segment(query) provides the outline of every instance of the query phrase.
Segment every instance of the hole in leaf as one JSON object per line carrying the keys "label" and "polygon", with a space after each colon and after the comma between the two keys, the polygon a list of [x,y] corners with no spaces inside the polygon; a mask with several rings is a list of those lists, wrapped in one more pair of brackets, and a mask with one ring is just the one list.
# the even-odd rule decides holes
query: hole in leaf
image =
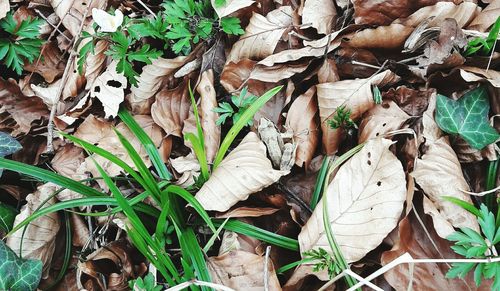
{"label": "hole in leaf", "polygon": [[122,83],[118,81],[113,80],[109,80],[108,82],[107,80],[107,85],[112,87],[119,88],[122,86]]}
{"label": "hole in leaf", "polygon": [[377,184],[377,186],[381,186],[381,181],[378,181]]}
{"label": "hole in leaf", "polygon": [[99,93],[100,91],[100,86],[95,86],[94,91],[95,92]]}
{"label": "hole in leaf", "polygon": [[379,136],[379,133],[376,133],[376,136]]}
{"label": "hole in leaf", "polygon": [[371,165],[371,161],[369,159],[367,162],[368,165]]}
{"label": "hole in leaf", "polygon": [[386,125],[386,123],[382,123],[384,124],[381,126],[385,127]]}
{"label": "hole in leaf", "polygon": [[371,156],[371,152],[368,152],[368,158],[372,157]]}

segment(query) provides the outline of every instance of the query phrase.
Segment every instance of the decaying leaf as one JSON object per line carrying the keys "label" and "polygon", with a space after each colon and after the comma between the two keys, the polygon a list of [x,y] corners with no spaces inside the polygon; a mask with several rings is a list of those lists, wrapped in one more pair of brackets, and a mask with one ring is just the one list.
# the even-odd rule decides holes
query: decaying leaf
{"label": "decaying leaf", "polygon": [[171,164],[177,173],[182,175],[177,179],[176,184],[185,188],[195,184],[195,180],[200,174],[200,165],[194,154],[192,152],[186,156],[182,156],[177,158],[170,159]]}
{"label": "decaying leaf", "polygon": [[216,0],[211,0],[212,6],[219,17],[220,18],[230,15],[230,14],[248,6],[252,5],[255,1],[251,0],[228,0],[224,1],[223,5],[218,5],[216,4]]}
{"label": "decaying leaf", "polygon": [[304,2],[304,7],[302,13],[302,24],[309,24],[316,29],[318,33],[327,34],[331,32],[337,15],[336,9],[333,1],[325,0],[309,0]]}
{"label": "decaying leaf", "polygon": [[[94,51],[89,53],[85,59],[84,68],[85,73],[84,74],[87,81],[86,85],[86,89],[90,89],[93,85],[94,82],[99,75],[106,66],[106,62],[107,56],[106,58],[105,52],[109,47],[109,43],[105,40],[99,40],[95,45]],[[81,44],[83,45],[84,40]]]}
{"label": "decaying leaf", "polygon": [[104,108],[105,117],[113,117],[117,115],[121,103],[124,99],[124,90],[127,86],[127,78],[122,74],[117,74],[116,69],[117,62],[115,61],[110,64],[105,72],[98,77],[94,82],[91,92],[90,96],[95,97],[100,100]]}
{"label": "decaying leaf", "polygon": [[62,61],[62,55],[60,51],[55,42],[47,42],[41,49],[42,57],[39,62],[37,61],[28,65],[24,67],[25,70],[38,73],[44,78],[46,82],[51,83],[58,77],[63,74],[64,68],[64,64]]}
{"label": "decaying leaf", "polygon": [[[22,258],[39,259],[43,262],[43,278],[47,277],[55,247],[56,237],[60,227],[58,213],[54,212],[36,219],[27,226],[23,235],[23,228],[10,235],[7,239],[7,244],[17,255],[22,254]],[[17,225],[28,217],[44,203],[44,207],[50,206],[56,203],[56,199],[52,195],[57,189],[54,184],[47,183],[42,185],[32,194],[26,197],[27,203],[16,217],[14,225]]]}
{"label": "decaying leaf", "polygon": [[221,163],[215,170],[207,181],[198,192],[195,197],[201,204],[205,210],[213,210],[222,212],[227,210],[239,201],[247,199],[249,195],[258,191],[265,187],[270,185],[278,180],[281,176],[286,175],[289,171],[282,171],[274,170],[271,163],[266,156],[266,148],[254,132],[249,132],[237,147],[227,155]]}
{"label": "decaying leaf", "polygon": [[460,74],[463,79],[468,82],[474,82],[486,80],[493,86],[500,89],[500,72],[492,69],[487,70],[475,67],[464,66],[460,68]]}
{"label": "decaying leaf", "polygon": [[381,136],[388,132],[399,129],[403,122],[404,122],[410,118],[410,116],[400,109],[394,102],[390,101],[384,100],[382,104],[377,105],[366,113],[359,127],[359,143],[365,142],[369,139]]}
{"label": "decaying leaf", "polygon": [[288,112],[286,122],[285,122],[287,129],[292,131],[294,140],[297,146],[295,163],[299,166],[305,165],[307,168],[312,159],[316,150],[319,140],[319,120],[317,115],[318,109],[317,101],[315,97],[316,90],[315,87],[311,87],[308,91],[298,97],[292,104]]}
{"label": "decaying leaf", "polygon": [[486,32],[495,22],[500,14],[500,0],[493,0],[490,4],[479,13],[468,26],[467,29],[476,30],[482,32]]}
{"label": "decaying leaf", "polygon": [[[444,219],[453,227],[469,227],[477,231],[479,230],[476,219],[473,215],[462,208],[450,202],[444,200],[442,196],[450,196],[471,203],[470,196],[461,190],[470,191],[469,187],[462,174],[462,170],[456,155],[449,143],[447,137],[442,137],[431,144],[427,144],[428,148],[424,155],[417,162],[416,167],[411,174],[424,192],[435,205]],[[445,229],[438,227],[435,222],[435,228],[440,237],[446,238],[449,234],[449,230],[454,228],[448,228]]]}
{"label": "decaying leaf", "polygon": [[[326,191],[328,203],[327,207],[329,216],[331,229],[346,261],[355,262],[361,259],[370,251],[377,247],[396,225],[403,209],[403,204],[406,198],[406,187],[405,174],[400,162],[389,149],[393,141],[385,139],[375,139],[367,142],[361,151],[356,154],[341,167]],[[299,235],[300,252],[319,248],[330,249],[324,227],[322,199]]]}
{"label": "decaying leaf", "polygon": [[277,277],[271,260],[269,260],[268,271],[269,277],[264,279],[265,258],[256,254],[243,251],[231,251],[217,257],[211,257],[208,261],[209,271],[215,283],[221,284],[235,290],[264,290],[264,280],[267,280],[269,290],[281,290],[280,284]]}
{"label": "decaying leaf", "polygon": [[102,119],[91,114],[80,125],[74,135],[78,138],[93,144],[99,143],[103,138],[112,134],[112,124]]}
{"label": "decaying leaf", "polygon": [[179,86],[174,89],[164,89],[156,94],[154,102],[151,107],[151,115],[156,124],[162,127],[168,135],[182,136],[182,129],[185,121],[188,117],[191,104],[189,97],[187,84],[183,82]]}
{"label": "decaying leaf", "polygon": [[332,129],[326,121],[332,118],[338,107],[345,105],[347,109],[351,110],[351,118],[355,120],[360,117],[363,113],[372,108],[375,104],[373,99],[372,86],[377,86],[382,87],[393,83],[399,80],[399,77],[388,70],[366,79],[344,80],[338,82],[318,84],[317,89],[319,111],[323,136],[323,145],[328,155],[335,153],[341,140],[341,130],[337,129]]}
{"label": "decaying leaf", "polygon": [[292,10],[290,6],[283,6],[268,13],[266,17],[256,13],[253,14],[248,25],[245,30],[245,34],[240,37],[239,41],[234,44],[227,58],[227,62],[231,61],[236,62],[244,58],[247,58],[255,60],[260,60],[272,54],[282,36],[283,33],[288,29],[292,22]]}

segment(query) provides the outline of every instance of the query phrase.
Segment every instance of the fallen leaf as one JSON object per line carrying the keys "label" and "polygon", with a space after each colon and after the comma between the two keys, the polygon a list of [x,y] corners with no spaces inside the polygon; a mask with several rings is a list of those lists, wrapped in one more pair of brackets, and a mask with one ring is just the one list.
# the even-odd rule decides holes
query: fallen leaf
{"label": "fallen leaf", "polygon": [[[109,47],[108,41],[104,40],[100,40],[96,42],[93,53],[92,50],[87,56],[83,67],[84,71],[84,75],[87,81],[86,84],[86,89],[89,90],[93,87],[95,81],[99,76],[103,70],[106,66],[107,55],[106,57],[105,52]],[[84,40],[80,46],[84,45]]]}
{"label": "fallen leaf", "polygon": [[66,144],[66,145],[58,149],[54,157],[51,162],[52,168],[62,175],[66,177],[72,178],[75,180],[82,180],[76,178],[77,172],[78,169],[85,159],[83,149],[72,144]]}
{"label": "fallen leaf", "polygon": [[421,90],[417,90],[404,86],[400,86],[396,88],[397,89],[392,88],[387,91],[382,93],[384,100],[389,99],[393,101],[406,113],[411,116],[421,116],[428,106],[430,95],[435,91],[432,89]]}
{"label": "fallen leaf", "polygon": [[457,136],[451,140],[451,145],[453,149],[456,153],[460,163],[469,163],[481,161],[485,159],[490,160],[488,161],[493,161],[497,159],[497,155],[495,149],[495,145],[491,144],[480,150],[475,149],[470,146],[463,138]]}
{"label": "fallen leaf", "polygon": [[[383,253],[381,259],[382,265],[386,265],[405,253],[409,253],[414,259],[427,259],[431,258],[440,259],[447,259],[460,258],[451,249],[452,244],[438,236],[433,229],[432,224],[428,222],[428,217],[422,217],[426,228],[425,231],[413,213],[412,213],[399,223],[398,237],[398,241],[391,250]],[[472,278],[472,274],[469,274],[465,279],[453,278],[447,278],[446,274],[450,268],[448,264],[432,263],[415,264],[410,268],[410,264],[400,264],[384,273],[385,279],[389,282],[391,286],[397,290],[406,290],[410,288],[414,290],[481,290],[482,291],[491,290],[490,282],[486,281],[477,289]]]}
{"label": "fallen leaf", "polygon": [[203,131],[205,150],[208,163],[212,163],[219,148],[221,137],[221,128],[216,123],[219,117],[217,113],[212,110],[218,107],[216,96],[216,92],[214,86],[214,75],[212,70],[209,70],[202,73],[198,85],[196,89],[200,96],[200,109],[199,107],[200,120]]}
{"label": "fallen leaf", "polygon": [[400,23],[409,26],[416,27],[425,19],[433,17],[431,21],[429,22],[428,27],[436,27],[447,18],[455,19],[461,29],[462,28],[468,25],[476,16],[479,13],[480,9],[476,3],[470,2],[463,2],[459,4],[455,4],[452,2],[439,2],[434,5],[421,8],[407,18],[399,18],[392,23]]}
{"label": "fallen leaf", "polygon": [[318,71],[318,82],[321,83],[325,83],[336,82],[340,80],[337,67],[335,60],[327,58],[326,58]]}
{"label": "fallen leaf", "polygon": [[351,118],[355,120],[360,117],[363,113],[372,108],[375,104],[372,93],[372,86],[377,86],[382,87],[394,83],[400,78],[388,70],[366,79],[344,80],[338,82],[318,84],[317,89],[318,102],[320,118],[323,135],[323,145],[328,155],[335,153],[339,145],[341,136],[341,130],[331,128],[326,120],[331,119],[339,106],[345,105],[347,109],[351,110]]}
{"label": "fallen leaf", "polygon": [[28,71],[40,74],[44,79],[47,83],[53,83],[55,79],[63,74],[64,68],[64,63],[62,60],[62,56],[61,52],[54,41],[43,44],[41,50],[42,58],[38,61],[36,61],[25,66],[24,65],[24,69]]}
{"label": "fallen leaf", "polygon": [[[469,187],[462,174],[462,169],[455,153],[449,144],[447,137],[442,137],[434,142],[427,144],[428,148],[424,155],[417,161],[415,169],[411,174],[417,183],[429,198],[436,206],[440,213],[452,226],[457,228],[464,227],[469,227],[475,230],[479,231],[478,225],[476,219],[473,215],[462,208],[450,202],[444,200],[442,196],[450,196],[467,202],[472,203],[470,196],[461,190],[470,191]],[[445,238],[452,233],[445,231],[441,231],[437,226],[436,230],[441,237]]]}
{"label": "fallen leaf", "polygon": [[122,74],[117,73],[116,69],[117,63],[116,61],[113,61],[108,67],[106,71],[98,77],[95,80],[90,92],[90,97],[95,97],[100,100],[104,108],[105,118],[114,117],[118,114],[119,106],[123,102],[124,98],[124,91],[127,87],[127,78]]}
{"label": "fallen leaf", "polygon": [[217,218],[231,218],[252,217],[259,217],[273,214],[279,211],[281,209],[276,208],[266,207],[240,207],[233,209],[226,212],[220,215],[216,215]]}
{"label": "fallen leaf", "polygon": [[203,72],[209,69],[212,69],[216,75],[220,75],[224,68],[226,61],[226,57],[224,49],[225,42],[223,38],[217,38],[214,44],[203,54],[202,58],[202,62],[200,72]]}
{"label": "fallen leaf", "polygon": [[[56,236],[60,227],[60,222],[58,213],[54,212],[38,218],[29,224],[26,228],[22,228],[11,235],[7,237],[7,245],[17,254],[22,254],[22,258],[38,259],[42,261],[43,265],[43,278],[47,278],[55,248]],[[14,225],[17,225],[35,212],[41,206],[46,207],[56,203],[56,199],[52,195],[58,188],[53,184],[48,183],[39,186],[35,192],[26,197],[27,204],[22,207],[21,211],[16,217]]]}
{"label": "fallen leaf", "polygon": [[237,147],[226,156],[207,181],[198,192],[195,197],[207,211],[213,210],[221,212],[226,211],[239,201],[247,199],[249,195],[258,191],[276,182],[281,176],[286,175],[289,171],[280,171],[274,170],[271,163],[266,155],[266,148],[254,132],[249,132]]}
{"label": "fallen leaf", "polygon": [[208,269],[214,282],[236,290],[264,290],[264,280],[267,280],[269,290],[281,290],[280,284],[277,277],[271,260],[269,260],[268,271],[268,278],[264,278],[265,258],[255,254],[243,251],[231,251],[217,257],[210,257],[208,260]]}
{"label": "fallen leaf", "polygon": [[292,104],[288,112],[286,122],[285,122],[287,129],[293,131],[294,141],[297,146],[295,161],[296,165],[301,167],[305,162],[305,166],[308,167],[315,153],[319,140],[319,124],[317,99],[315,98],[316,88],[312,87],[297,98]]}
{"label": "fallen leaf", "polygon": [[[64,1],[66,0],[49,0],[50,4],[54,10],[56,14],[62,21],[62,23],[66,29],[70,32],[72,36],[76,37],[78,34],[82,25],[82,21],[85,22],[84,26],[88,26],[91,21],[91,11],[93,8],[106,9],[107,2],[97,1],[93,1],[87,4],[87,0]],[[84,15],[88,16],[84,19]]]}
{"label": "fallen leaf", "polygon": [[30,85],[32,90],[35,94],[35,95],[43,100],[43,101],[47,106],[47,108],[51,108],[54,104],[58,104],[59,102],[59,96],[57,95],[59,91],[61,84],[62,80],[60,79],[55,82],[54,83],[47,86],[36,85],[32,84]]}
{"label": "fallen leaf", "polygon": [[170,163],[172,167],[177,173],[181,174],[181,177],[177,178],[176,184],[185,188],[191,186],[195,184],[195,180],[200,174],[200,164],[195,156],[192,152],[186,156],[182,156],[177,158],[170,159]]}
{"label": "fallen leaf", "polygon": [[491,69],[487,70],[475,67],[463,66],[465,67],[460,67],[460,74],[463,79],[468,82],[475,82],[484,80],[488,82],[493,86],[500,89],[500,72]]}
{"label": "fallen leaf", "polygon": [[382,103],[377,105],[367,112],[363,117],[363,119],[359,127],[359,138],[358,142],[362,143],[370,139],[382,136],[386,133],[399,129],[403,123],[411,117],[400,109],[394,102],[385,100]]}
{"label": "fallen leaf", "polygon": [[500,0],[494,0],[489,3],[489,5],[480,12],[473,20],[466,29],[481,31],[479,32],[486,32],[495,22],[500,14]]}
{"label": "fallen leaf", "polygon": [[213,7],[219,18],[222,18],[231,14],[241,9],[249,6],[253,4],[255,1],[251,0],[225,0],[223,4],[224,5],[218,5],[216,4],[216,0],[211,0],[212,7]]}
{"label": "fallen leaf", "polygon": [[302,24],[311,24],[312,27],[316,28],[317,32],[323,34],[327,34],[331,32],[337,15],[336,9],[333,1],[325,0],[309,0],[304,2],[304,7],[302,13]]}
{"label": "fallen leaf", "polygon": [[0,0],[0,19],[4,18],[10,10],[10,5],[8,0]]}
{"label": "fallen leaf", "polygon": [[266,82],[278,82],[284,79],[290,78],[297,74],[305,71],[309,67],[310,62],[301,62],[299,63],[294,63],[276,64],[272,66],[267,66],[261,65],[257,63],[253,68],[248,78],[251,79],[258,80]]}
{"label": "fallen leaf", "polygon": [[173,89],[164,89],[157,93],[155,97],[155,101],[151,106],[151,116],[155,122],[157,124],[163,128],[168,135],[174,135],[180,137],[182,136],[182,130],[185,121],[188,117],[191,104],[188,93],[188,88],[186,83],[182,82],[179,86]]}
{"label": "fallen leaf", "polygon": [[113,134],[112,125],[111,123],[104,120],[91,114],[80,124],[74,135],[76,137],[92,144],[96,144],[100,142],[103,138],[112,134]]}
{"label": "fallen leaf", "polygon": [[272,54],[283,34],[289,27],[292,23],[292,10],[290,6],[283,6],[268,13],[266,17],[256,13],[253,14],[248,25],[245,30],[245,34],[241,36],[239,40],[234,44],[227,58],[227,62],[236,62],[244,58],[248,58],[254,60],[260,60]]}
{"label": "fallen leaf", "polygon": [[[406,187],[405,174],[400,162],[389,149],[393,142],[386,139],[375,139],[367,142],[364,147],[341,167],[327,189],[325,194],[328,199],[328,212],[332,231],[344,257],[348,263],[355,262],[359,260],[380,244],[385,237],[396,227],[403,208],[403,204],[406,198]],[[298,237],[301,252],[313,249],[322,248],[330,250],[323,221],[323,200],[321,200]]]}
{"label": "fallen leaf", "polygon": [[415,28],[401,24],[395,23],[388,26],[379,26],[375,28],[370,28],[362,30],[353,34],[349,37],[349,45],[356,48],[393,49],[402,48],[405,41]]}

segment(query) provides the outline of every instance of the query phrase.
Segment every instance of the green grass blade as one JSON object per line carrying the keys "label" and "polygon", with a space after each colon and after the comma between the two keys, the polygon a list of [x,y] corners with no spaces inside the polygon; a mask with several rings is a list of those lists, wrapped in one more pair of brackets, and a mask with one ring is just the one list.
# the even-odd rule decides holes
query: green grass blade
{"label": "green grass blade", "polygon": [[[297,240],[280,235],[274,233],[246,223],[236,220],[229,220],[224,227],[224,228],[228,230],[255,238],[271,244],[277,246],[287,249],[295,251],[299,251],[299,244]],[[217,228],[224,222],[220,220],[214,220],[214,224]]]}
{"label": "green grass blade", "polygon": [[98,191],[93,188],[71,179],[47,170],[15,161],[10,160],[0,157],[0,169],[2,168],[31,176],[46,182],[51,182],[55,184],[68,189],[76,192],[85,196],[107,196],[107,195]]}
{"label": "green grass blade", "polygon": [[195,121],[197,130],[198,138],[200,142],[200,144],[203,150],[204,153],[205,151],[204,136],[203,131],[200,120],[198,110],[190,84],[188,84],[188,88],[192,105],[195,118]]}
{"label": "green grass blade", "polygon": [[136,171],[125,162],[116,156],[109,152],[99,147],[73,136],[67,134],[62,132],[59,133],[67,139],[80,146],[89,152],[94,153],[106,159],[120,167],[126,172],[132,176],[141,186],[144,182],[142,178],[138,175]]}
{"label": "green grass blade", "polygon": [[212,170],[213,172],[221,162],[230,146],[238,134],[241,130],[262,106],[281,90],[284,86],[278,86],[268,91],[260,97],[248,108],[244,112],[240,117],[237,122],[233,124],[233,125],[225,137],[214,160]]}
{"label": "green grass blade", "polygon": [[220,234],[220,233],[224,228],[227,222],[228,220],[229,222],[230,216],[223,221],[223,222],[213,234],[203,249],[204,252],[207,253],[213,245],[215,242],[215,241]]}
{"label": "green grass blade", "polygon": [[306,264],[315,261],[315,259],[311,258],[307,258],[305,259],[304,259],[290,263],[279,268],[276,272],[278,274],[280,274],[284,273],[289,270],[294,268],[299,265]]}
{"label": "green grass blade", "polygon": [[[194,270],[199,280],[207,282],[211,282],[211,277],[206,264],[205,257],[199,245],[196,237],[193,230],[191,228],[187,228],[178,236],[183,256],[184,257],[189,257],[191,261]],[[209,289],[202,287],[202,290],[209,290]]]}
{"label": "green grass blade", "polygon": [[132,116],[127,110],[122,108],[119,112],[118,115],[122,121],[123,121],[139,140],[146,150],[150,158],[153,165],[157,171],[159,176],[163,179],[168,180],[172,180],[172,175],[168,170],[151,138],[147,135],[140,125],[136,122]]}
{"label": "green grass blade", "polygon": [[197,159],[200,165],[201,173],[201,177],[199,177],[203,179],[203,183],[207,181],[209,177],[209,171],[208,164],[205,151],[202,145],[201,144],[200,139],[196,137],[193,133],[185,133],[184,136],[185,139],[189,140],[191,143]]}
{"label": "green grass blade", "polygon": [[318,174],[313,194],[311,199],[310,206],[313,211],[316,207],[320,199],[321,194],[323,189],[324,181],[327,173],[330,160],[330,157],[326,156],[323,159],[321,167],[318,173]]}
{"label": "green grass blade", "polygon": [[442,199],[453,203],[469,212],[477,217],[482,217],[481,212],[472,204],[457,198],[450,196],[442,196]]}

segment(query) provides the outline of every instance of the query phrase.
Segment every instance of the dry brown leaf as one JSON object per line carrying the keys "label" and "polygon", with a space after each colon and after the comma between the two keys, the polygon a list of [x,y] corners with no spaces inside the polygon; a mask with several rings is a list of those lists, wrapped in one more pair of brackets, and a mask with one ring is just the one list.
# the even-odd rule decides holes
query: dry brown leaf
{"label": "dry brown leaf", "polygon": [[264,290],[264,280],[267,280],[269,290],[281,290],[280,284],[275,271],[271,260],[269,260],[268,271],[268,278],[264,278],[265,258],[255,254],[243,251],[232,251],[217,257],[210,257],[208,261],[208,269],[214,282],[236,290]]}
{"label": "dry brown leaf", "polygon": [[15,126],[10,126],[14,129],[11,133],[14,137],[20,134],[25,134],[29,132],[34,121],[40,120],[43,118],[48,118],[49,113],[47,107],[40,98],[34,97],[28,97],[23,94],[14,80],[5,81],[4,79],[0,78],[0,113],[7,113],[14,120]]}
{"label": "dry brown leaf", "polygon": [[470,146],[469,143],[459,136],[457,136],[452,138],[451,143],[453,149],[456,153],[460,163],[468,163],[481,161],[485,159],[492,161],[496,160],[497,156],[494,143],[487,145],[484,149],[480,150],[475,149]]}
{"label": "dry brown leaf", "polygon": [[[30,223],[26,228],[22,228],[11,235],[7,237],[7,244],[18,256],[21,252],[23,258],[38,259],[42,261],[43,265],[43,278],[47,277],[55,247],[56,236],[59,230],[60,226],[59,218],[57,212],[55,212],[42,216]],[[38,187],[36,191],[26,197],[27,204],[22,207],[21,211],[16,217],[14,225],[18,224],[30,216],[44,203],[43,207],[47,207],[56,203],[56,199],[52,195],[58,188],[53,184],[47,183]]]}
{"label": "dry brown leaf", "polygon": [[126,77],[122,74],[116,71],[117,62],[113,61],[108,67],[106,71],[98,77],[96,78],[90,91],[90,96],[94,98],[94,97],[100,100],[103,106],[105,114],[105,118],[114,117],[118,114],[119,106],[123,102],[124,98],[124,91],[127,87],[128,82]]}
{"label": "dry brown leaf", "polygon": [[84,161],[85,160],[85,156],[82,148],[74,146],[73,144],[67,144],[60,148],[59,148],[51,162],[52,168],[62,175],[66,177],[73,178],[77,172],[77,170]]}
{"label": "dry brown leaf", "polygon": [[200,80],[196,89],[200,96],[200,107],[199,111],[201,124],[203,131],[204,140],[207,162],[211,164],[219,148],[221,137],[221,128],[216,123],[219,117],[217,113],[213,111],[218,105],[216,97],[216,92],[214,86],[214,77],[213,72],[211,69],[202,73]]}
{"label": "dry brown leaf", "polygon": [[[403,209],[403,204],[406,198],[406,185],[405,174],[400,162],[389,149],[393,142],[386,139],[375,139],[367,142],[363,148],[341,167],[327,189],[325,194],[328,199],[328,212],[332,231],[344,257],[347,262],[356,262],[380,244],[383,240],[396,226]],[[321,200],[307,223],[303,228],[298,238],[301,252],[319,248],[330,250],[323,221],[323,200]]]}
{"label": "dry brown leaf", "polygon": [[[478,225],[475,216],[454,203],[444,200],[442,196],[450,196],[467,202],[472,203],[469,195],[461,191],[463,190],[470,191],[469,186],[463,176],[461,166],[454,151],[449,144],[447,137],[442,137],[434,142],[427,144],[428,148],[422,158],[417,161],[415,169],[411,174],[424,192],[435,205],[442,217],[452,226],[457,228],[464,227],[469,227],[475,230],[479,231]],[[446,238],[449,234],[449,228],[444,229],[439,227],[435,223],[435,228],[437,232],[441,237]]]}
{"label": "dry brown leaf", "polygon": [[156,100],[151,107],[151,115],[156,124],[162,127],[168,135],[174,135],[180,137],[182,136],[182,129],[185,121],[188,117],[191,104],[188,93],[188,88],[186,83],[182,82],[179,86],[174,89],[164,89],[156,94],[155,98]]}
{"label": "dry brown leaf", "polygon": [[273,214],[279,211],[281,209],[276,208],[266,207],[240,207],[233,209],[226,212],[220,215],[216,215],[217,218],[231,218],[252,217],[259,217]]}
{"label": "dry brown leaf", "polygon": [[155,95],[162,87],[163,81],[175,73],[175,71],[184,65],[187,59],[185,56],[180,56],[173,59],[158,58],[151,64],[144,67],[139,77],[137,78],[138,82],[137,87],[133,86],[132,85],[131,92],[127,97],[133,107],[137,107],[137,109],[142,109],[142,104]]}
{"label": "dry brown leaf", "polygon": [[414,28],[410,26],[408,26],[401,24],[395,23],[388,26],[379,26],[375,28],[370,28],[354,33],[349,39],[349,45],[356,48],[378,48],[391,49],[402,48],[404,43],[410,34],[413,32]]}
{"label": "dry brown leaf", "polygon": [[106,62],[107,56],[103,53],[109,48],[109,43],[105,40],[99,40],[95,45],[94,51],[89,53],[85,59],[84,68],[84,74],[87,81],[86,85],[86,89],[89,90],[92,86],[94,82],[99,75],[106,66]]}
{"label": "dry brown leaf", "polygon": [[215,4],[216,0],[211,0],[212,7],[213,7],[219,18],[222,18],[231,14],[232,13],[249,6],[253,4],[256,1],[250,0],[228,0],[224,1],[224,5],[219,6]]}
{"label": "dry brown leaf", "polygon": [[375,138],[391,131],[399,129],[404,122],[411,117],[403,111],[392,101],[384,100],[381,104],[377,105],[366,113],[359,127],[359,138],[358,142],[362,143],[370,139]]}
{"label": "dry brown leaf", "polygon": [[50,108],[55,104],[59,103],[59,99],[57,95],[59,91],[62,82],[61,78],[52,84],[47,85],[49,86],[36,85],[32,84],[30,86],[35,95],[43,100],[43,101],[47,106],[47,108]]}
{"label": "dry brown leaf", "polygon": [[318,110],[317,100],[315,97],[316,90],[314,86],[303,94],[296,98],[290,107],[287,115],[286,124],[287,129],[293,131],[294,141],[297,147],[295,161],[296,165],[301,167],[304,163],[307,168],[313,157],[319,141],[319,119],[317,114]]}
{"label": "dry brown leaf", "polygon": [[[91,12],[93,8],[106,9],[107,5],[107,1],[93,1],[87,4],[88,0],[77,0],[73,1],[57,0],[49,0],[50,4],[53,8],[57,16],[62,20],[62,24],[67,28],[71,35],[76,37],[80,29],[82,21],[85,21],[84,27],[89,25],[91,21]],[[87,18],[83,20],[83,16],[86,14]]]}
{"label": "dry brown leaf", "polygon": [[308,0],[304,2],[304,7],[302,13],[302,25],[310,23],[312,27],[316,28],[317,32],[323,34],[327,34],[331,32],[337,15],[336,9],[333,1],[327,0]]}
{"label": "dry brown leaf", "polygon": [[77,61],[73,61],[71,65],[70,63],[70,68],[67,79],[64,85],[62,93],[62,99],[65,100],[71,97],[76,97],[81,89],[83,88],[86,83],[86,81],[85,76],[81,75],[78,71]]}
{"label": "dry brown leaf", "polygon": [[486,32],[495,22],[500,14],[500,0],[494,0],[476,16],[467,28],[467,29],[476,30],[482,32]]}
{"label": "dry brown leaf", "polygon": [[271,163],[266,155],[266,147],[254,132],[249,132],[237,147],[226,156],[207,181],[198,192],[195,197],[207,211],[213,210],[221,212],[226,211],[239,201],[246,200],[250,194],[254,193],[274,183],[282,176],[288,174],[288,171],[280,171],[274,170]]}
{"label": "dry brown leaf", "polygon": [[[391,250],[383,253],[381,259],[382,265],[385,265],[407,252],[415,259],[426,259],[430,258],[441,259],[446,259],[461,258],[456,254],[450,248],[452,244],[448,241],[439,237],[433,229],[428,217],[421,217],[427,230],[424,230],[422,226],[412,212],[399,223],[398,241]],[[391,286],[397,290],[478,290],[482,291],[491,290],[490,282],[484,282],[478,289],[475,285],[472,278],[472,271],[464,280],[457,278],[452,279],[445,276],[450,268],[448,264],[431,263],[413,264],[413,271],[412,273],[409,264],[400,264],[391,269],[384,274],[385,279],[389,282]]]}
{"label": "dry brown leaf", "polygon": [[326,58],[322,65],[318,71],[318,82],[321,83],[325,83],[336,82],[340,80],[337,67],[335,63],[335,60],[327,58]]}
{"label": "dry brown leaf", "polygon": [[36,61],[25,66],[24,65],[24,69],[28,71],[38,73],[43,77],[46,82],[51,83],[58,77],[62,75],[64,70],[64,61],[61,53],[55,42],[51,41],[44,44],[41,49],[42,57],[40,61]]}
{"label": "dry brown leaf", "polygon": [[99,142],[106,136],[111,135],[113,131],[111,123],[104,120],[91,114],[90,114],[78,128],[74,135],[76,137],[90,143],[95,144]]}
{"label": "dry brown leaf", "polygon": [[9,11],[10,11],[10,7],[9,0],[0,0],[0,19],[4,18]]}
{"label": "dry brown leaf", "polygon": [[460,67],[460,74],[463,79],[468,82],[487,81],[493,86],[500,89],[500,72],[491,69],[487,70],[475,67]]}
{"label": "dry brown leaf", "polygon": [[290,78],[296,74],[304,72],[308,67],[310,62],[303,61],[305,62],[296,63],[276,64],[272,66],[267,66],[256,64],[249,75],[249,79],[259,80],[266,82],[278,82],[284,79]]}
{"label": "dry brown leaf", "polygon": [[433,17],[431,21],[429,22],[428,27],[437,27],[447,18],[455,19],[461,29],[462,28],[468,25],[476,16],[479,13],[480,9],[476,3],[470,2],[463,2],[457,5],[452,2],[439,2],[432,6],[427,6],[420,9],[408,17],[395,20],[393,23],[400,23],[409,26],[416,27],[424,20]]}
{"label": "dry brown leaf", "polygon": [[176,179],[175,184],[183,187],[184,188],[194,185],[196,179],[200,174],[200,165],[195,155],[192,152],[186,156],[182,156],[177,158],[170,159],[171,166],[178,173],[182,175]]}
{"label": "dry brown leaf", "polygon": [[227,58],[227,62],[236,62],[244,58],[247,58],[255,60],[260,60],[272,54],[283,34],[289,27],[292,23],[292,10],[290,6],[283,6],[268,13],[266,17],[256,13],[253,14],[248,25],[245,30],[245,34],[241,36],[239,40],[233,46]]}
{"label": "dry brown leaf", "polygon": [[354,121],[365,112],[370,109],[375,105],[372,93],[372,86],[376,85],[380,87],[388,85],[398,81],[399,77],[388,70],[366,79],[344,80],[338,82],[318,84],[317,87],[318,102],[321,124],[323,135],[323,145],[328,155],[336,152],[341,140],[341,130],[332,129],[325,120],[331,119],[338,107],[344,105],[351,110],[351,117]]}
{"label": "dry brown leaf", "polygon": [[382,93],[383,99],[388,99],[392,100],[404,111],[408,114],[412,116],[421,116],[428,106],[430,96],[434,90],[432,89],[425,89],[417,90],[409,88],[405,86],[401,86],[396,88],[397,89],[392,88],[387,91]]}

